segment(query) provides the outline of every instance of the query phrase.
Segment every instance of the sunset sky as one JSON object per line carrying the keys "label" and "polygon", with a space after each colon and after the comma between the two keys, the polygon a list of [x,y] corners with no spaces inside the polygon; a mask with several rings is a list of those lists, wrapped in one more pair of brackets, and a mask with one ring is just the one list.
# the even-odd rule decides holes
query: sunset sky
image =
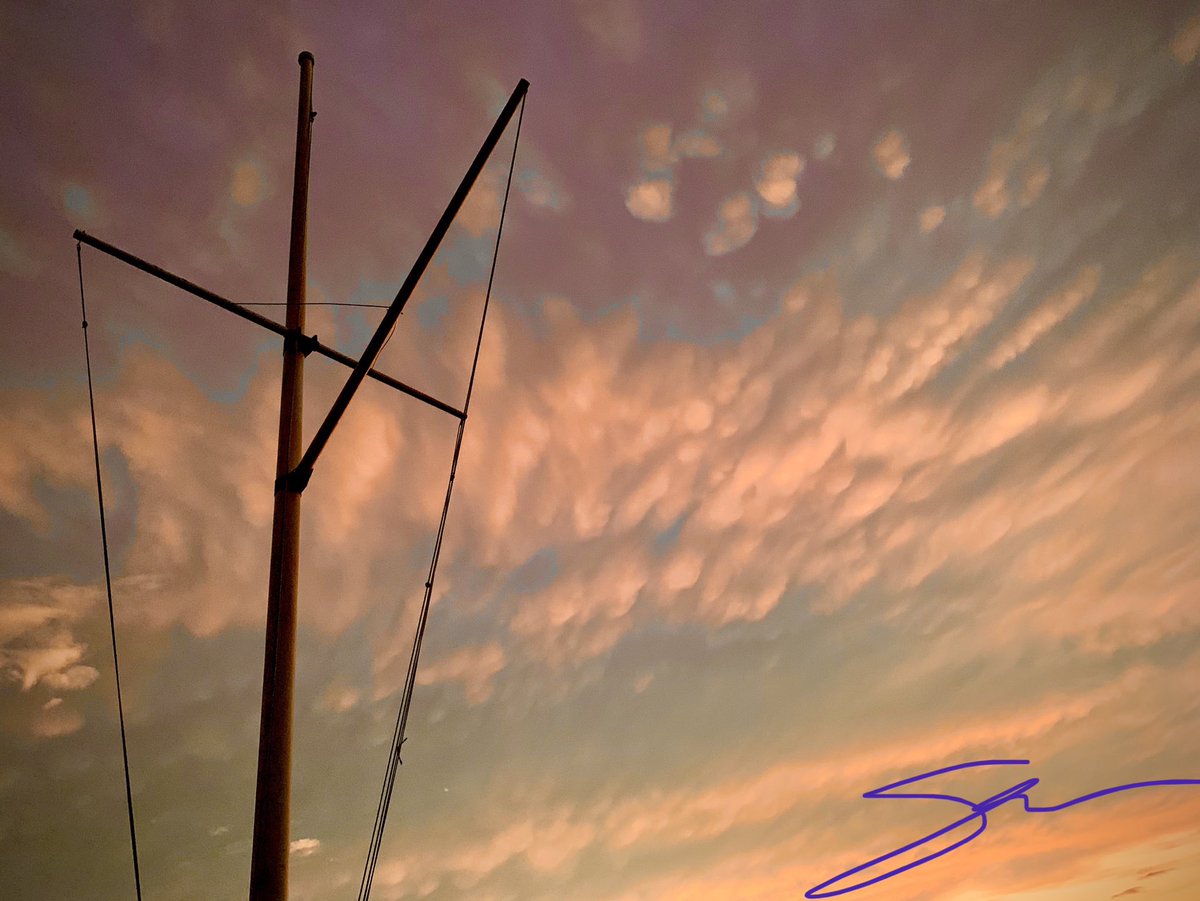
{"label": "sunset sky", "polygon": [[[963,761],[1020,757],[1030,768],[955,773],[938,786],[978,800],[1034,775],[1033,803],[1051,805],[1106,787],[1200,773],[1200,3],[1033,0],[723,3],[707,0],[451,3],[13,2],[0,2],[0,313],[0,898],[120,899],[134,896],[89,425],[73,229],[81,228],[241,303],[283,302],[300,50],[316,55],[307,299],[321,303],[389,303],[518,78],[531,81],[485,340],[408,731],[373,896],[382,900],[772,901],[787,898],[960,817],[946,802],[863,800],[869,789]],[[155,900],[243,898],[248,883],[280,373],[280,339],[86,247],[83,259],[144,897]],[[294,763],[292,899],[356,898],[454,442],[455,419],[375,383],[364,385],[304,493]],[[942,859],[846,897],[861,901],[1192,901],[1200,880],[1200,787],[1160,787],[1108,797],[1050,816],[1002,807],[979,839]],[[464,393],[514,134],[509,129],[398,325],[377,367],[458,407]],[[311,306],[308,331],[357,357],[383,311],[365,307]],[[348,370],[313,355],[306,364],[306,435],[319,423]]]}

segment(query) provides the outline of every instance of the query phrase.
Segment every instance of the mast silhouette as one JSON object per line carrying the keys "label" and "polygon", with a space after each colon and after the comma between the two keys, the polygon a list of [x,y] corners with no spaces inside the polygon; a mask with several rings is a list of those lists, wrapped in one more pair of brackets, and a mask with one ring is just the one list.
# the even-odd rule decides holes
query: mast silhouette
{"label": "mast silhouette", "polygon": [[292,738],[299,560],[299,536],[302,487],[287,477],[299,462],[302,444],[303,380],[304,354],[299,343],[305,324],[308,181],[313,118],[312,91],[314,56],[306,50],[299,55],[300,79],[288,271],[277,457],[270,562],[250,884],[250,899],[285,899],[287,895],[290,814]]}
{"label": "mast silhouette", "polygon": [[[373,369],[388,336],[492,152],[527,92],[529,82],[522,78],[483,143],[360,358],[356,360],[325,345],[305,333],[305,303],[308,183],[313,118],[312,95],[314,56],[308,50],[299,54],[300,78],[285,320],[284,326],[109,243],[76,229],[74,239],[284,337],[283,363],[266,626],[263,682],[249,897],[253,901],[286,901],[288,880],[292,742],[301,496],[313,473],[313,467],[363,380],[370,377],[456,417],[462,427],[467,413]],[[306,450],[302,451],[303,360],[313,351],[350,368],[351,373]]]}

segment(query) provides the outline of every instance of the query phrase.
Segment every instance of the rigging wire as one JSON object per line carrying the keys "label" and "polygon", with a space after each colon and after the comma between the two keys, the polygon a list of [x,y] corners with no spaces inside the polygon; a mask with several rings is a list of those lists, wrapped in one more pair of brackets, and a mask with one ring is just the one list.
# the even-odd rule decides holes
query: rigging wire
{"label": "rigging wire", "polygon": [[81,256],[81,244],[77,240],[77,257],[89,401],[104,569],[115,678],[128,816],[136,895],[138,901],[142,898],[134,809],[132,797],[129,761],[119,666],[109,551],[108,545],[95,405],[88,333],[88,325]]}
{"label": "rigging wire", "polygon": [[399,711],[392,741],[368,853],[360,886],[359,901],[368,901],[379,854],[398,767],[402,762],[400,757],[415,681],[420,652],[429,612],[433,587],[440,555],[465,429],[488,310],[519,139],[525,104],[523,96],[519,112],[513,147],[480,324],[463,409],[464,415],[459,421],[445,496],[431,559]]}
{"label": "rigging wire", "polygon": [[[388,309],[390,304],[365,303],[351,302],[310,302],[306,301],[303,306],[333,306],[346,307],[377,308]],[[287,302],[255,302],[253,303],[243,303],[240,305],[250,307],[275,307],[286,306]]]}

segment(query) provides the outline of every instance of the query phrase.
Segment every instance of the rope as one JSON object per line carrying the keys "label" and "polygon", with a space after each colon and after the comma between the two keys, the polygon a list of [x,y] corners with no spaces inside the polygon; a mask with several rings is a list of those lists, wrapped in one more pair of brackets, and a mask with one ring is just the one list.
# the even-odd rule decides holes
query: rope
{"label": "rope", "polygon": [[414,687],[420,652],[427,623],[431,600],[466,424],[466,414],[469,410],[487,315],[511,184],[525,103],[522,99],[491,265],[477,339],[463,408],[464,416],[459,422],[446,491],[428,574],[405,683],[373,829],[371,841],[360,886],[359,901],[368,901],[380,850],[400,758]]}
{"label": "rope", "polygon": [[78,269],[90,412],[105,579],[113,658],[129,826],[136,894],[138,901],[142,899],[134,810],[132,797],[129,762],[120,675],[107,533],[94,395],[88,336],[88,326],[81,257],[81,245],[77,241],[77,265]]}

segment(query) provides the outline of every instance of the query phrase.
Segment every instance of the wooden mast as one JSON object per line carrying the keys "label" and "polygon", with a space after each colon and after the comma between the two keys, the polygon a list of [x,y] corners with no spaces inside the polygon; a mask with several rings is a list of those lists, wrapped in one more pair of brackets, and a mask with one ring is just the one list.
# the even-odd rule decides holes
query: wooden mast
{"label": "wooden mast", "polygon": [[249,897],[254,901],[286,901],[288,877],[291,764],[301,498],[301,488],[287,478],[302,457],[303,352],[300,346],[305,324],[305,298],[308,184],[313,113],[312,104],[313,55],[306,50],[299,55],[300,79],[287,289],[283,365],[266,628],[265,651]]}

